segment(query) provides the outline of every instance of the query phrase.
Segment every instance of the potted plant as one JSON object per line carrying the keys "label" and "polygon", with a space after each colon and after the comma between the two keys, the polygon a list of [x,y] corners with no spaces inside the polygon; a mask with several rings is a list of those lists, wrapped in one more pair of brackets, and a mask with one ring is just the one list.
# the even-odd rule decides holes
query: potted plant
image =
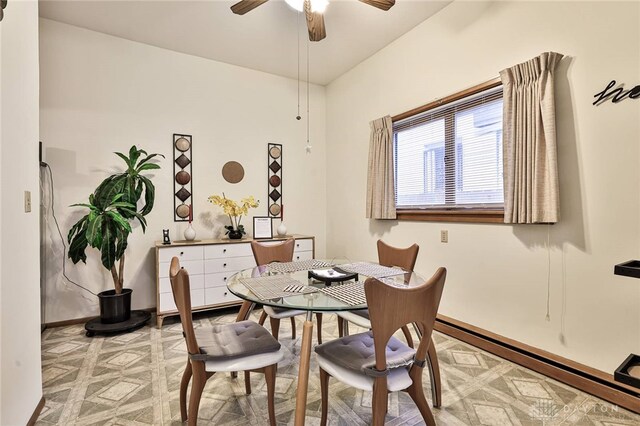
{"label": "potted plant", "polygon": [[[76,264],[81,261],[86,264],[86,248],[92,247],[100,251],[102,266],[110,271],[114,286],[113,290],[104,291],[98,294],[100,305],[100,321],[109,324],[127,321],[131,314],[131,289],[124,288],[125,252],[129,236],[133,230],[131,224],[134,220],[139,222],[143,232],[147,229],[145,216],[153,209],[155,194],[155,187],[149,178],[141,174],[142,172],[161,168],[158,164],[150,162],[153,158],[162,154],[150,154],[134,145],[129,151],[128,156],[118,152],[114,153],[125,161],[127,168],[125,172],[112,175],[105,179],[89,197],[89,203],[74,204],[73,206],[86,208],[88,213],[75,223],[68,233],[69,250],[68,257]],[[145,195],[142,207],[138,211],[137,204]]]}
{"label": "potted plant", "polygon": [[208,198],[208,201],[223,208],[224,213],[229,216],[231,225],[225,226],[226,231],[224,235],[228,235],[229,239],[241,239],[246,233],[244,229],[244,225],[240,224],[242,216],[248,213],[249,208],[255,208],[259,206],[259,202],[252,196],[244,198],[238,204],[236,201],[226,198],[223,192],[223,196],[213,195]]}

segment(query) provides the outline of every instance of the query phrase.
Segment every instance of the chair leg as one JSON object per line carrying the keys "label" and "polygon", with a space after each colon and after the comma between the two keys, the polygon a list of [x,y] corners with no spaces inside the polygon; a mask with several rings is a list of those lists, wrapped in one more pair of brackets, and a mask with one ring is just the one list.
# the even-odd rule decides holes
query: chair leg
{"label": "chair leg", "polygon": [[292,330],[292,340],[295,340],[296,336],[296,324],[295,319],[294,317],[290,317],[291,324]]}
{"label": "chair leg", "polygon": [[427,426],[436,426],[435,419],[430,409],[421,384],[414,381],[410,388],[407,389],[407,392],[414,402],[419,410]]}
{"label": "chair leg", "polygon": [[435,344],[432,337],[428,350],[427,355],[427,364],[429,369],[432,392],[433,404],[434,407],[440,407],[442,402],[442,389],[441,378],[440,374],[439,363],[436,351]]}
{"label": "chair leg", "polygon": [[251,387],[250,376],[250,371],[244,371],[245,386],[245,390],[247,395],[250,395],[252,391]]}
{"label": "chair leg", "polygon": [[269,317],[271,328],[272,333],[273,337],[277,340],[278,339],[280,323],[280,319],[276,318]]}
{"label": "chair leg", "polygon": [[338,316],[337,319],[338,324],[338,328],[339,338],[344,337],[343,333],[344,331],[344,320],[342,317]]}
{"label": "chair leg", "polygon": [[406,340],[409,347],[414,348],[414,344],[412,336],[407,326],[406,325],[401,328]]}
{"label": "chair leg", "polygon": [[318,344],[322,344],[322,324],[323,314],[321,313],[316,313],[317,327],[317,336]]}
{"label": "chair leg", "polygon": [[275,405],[275,385],[276,377],[277,363],[269,366],[265,367],[264,371],[267,388],[268,400],[268,410],[269,416],[270,426],[276,426]]}
{"label": "chair leg", "polygon": [[199,406],[202,394],[207,378],[207,374],[204,368],[204,362],[197,362],[192,365],[193,373],[193,377],[189,401],[188,416],[188,426],[193,426],[197,425]]}
{"label": "chair leg", "polygon": [[191,361],[188,359],[181,381],[180,388],[180,405],[181,419],[184,423],[187,419],[187,394],[188,386],[192,376],[192,370]]}
{"label": "chair leg", "polygon": [[268,315],[267,314],[264,310],[263,311],[260,317],[259,322],[260,325],[264,325],[265,322]]}
{"label": "chair leg", "polygon": [[330,375],[324,370],[320,367],[320,375],[321,397],[321,426],[326,426],[327,421],[328,409],[328,386]]}
{"label": "chair leg", "polygon": [[373,390],[372,403],[372,409],[373,413],[372,422],[372,426],[383,426],[384,424],[388,403],[388,393],[386,381],[386,377],[375,379]]}
{"label": "chair leg", "polygon": [[240,309],[236,318],[236,322],[238,322],[246,320],[250,314],[255,304],[253,302],[245,301],[242,304]]}

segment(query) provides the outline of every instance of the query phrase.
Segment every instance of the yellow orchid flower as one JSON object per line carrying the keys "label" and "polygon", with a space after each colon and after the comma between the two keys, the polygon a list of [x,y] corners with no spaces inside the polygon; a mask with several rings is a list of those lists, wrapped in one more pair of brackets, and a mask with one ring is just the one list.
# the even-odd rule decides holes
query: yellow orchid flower
{"label": "yellow orchid flower", "polygon": [[231,226],[224,226],[227,230],[227,234],[231,231],[238,231],[245,235],[244,227],[240,223],[242,216],[247,215],[250,208],[257,208],[259,205],[259,200],[256,200],[252,195],[241,199],[240,204],[233,200],[229,199],[223,194],[222,196],[216,195],[212,195],[208,197],[208,201],[213,204],[221,207],[225,215],[229,216],[231,222]]}

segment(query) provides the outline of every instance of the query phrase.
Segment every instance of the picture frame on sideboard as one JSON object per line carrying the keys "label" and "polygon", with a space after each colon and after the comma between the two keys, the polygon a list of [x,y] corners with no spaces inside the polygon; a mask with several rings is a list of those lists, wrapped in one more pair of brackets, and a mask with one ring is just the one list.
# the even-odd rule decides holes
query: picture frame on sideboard
{"label": "picture frame on sideboard", "polygon": [[272,223],[272,218],[267,216],[253,216],[253,239],[269,239],[273,238]]}

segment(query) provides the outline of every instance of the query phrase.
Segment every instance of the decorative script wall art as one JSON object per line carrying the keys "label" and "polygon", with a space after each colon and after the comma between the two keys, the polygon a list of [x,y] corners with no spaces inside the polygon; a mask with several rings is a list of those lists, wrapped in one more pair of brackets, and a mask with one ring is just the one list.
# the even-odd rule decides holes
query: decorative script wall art
{"label": "decorative script wall art", "polygon": [[612,103],[617,103],[628,97],[630,99],[635,99],[640,97],[640,85],[637,85],[631,89],[630,89],[625,92],[623,89],[623,83],[618,87],[614,89],[614,86],[616,86],[616,80],[611,80],[611,81],[604,90],[594,95],[594,98],[598,98],[593,102],[593,105],[599,105],[605,102],[610,98],[611,98]]}

